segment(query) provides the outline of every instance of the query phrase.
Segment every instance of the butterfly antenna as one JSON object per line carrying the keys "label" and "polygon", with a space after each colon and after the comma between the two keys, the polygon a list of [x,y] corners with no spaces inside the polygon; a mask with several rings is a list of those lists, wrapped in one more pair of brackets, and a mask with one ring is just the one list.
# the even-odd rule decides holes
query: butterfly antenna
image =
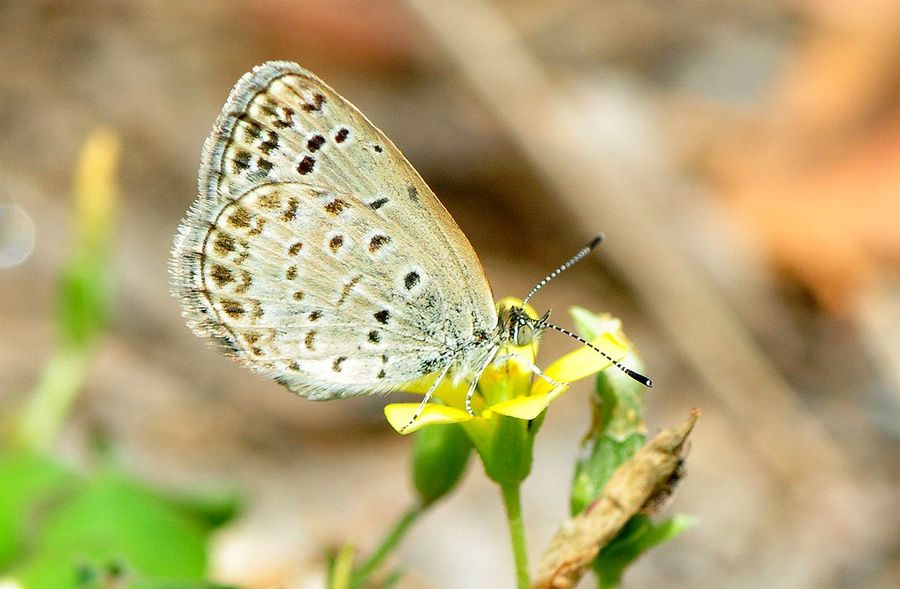
{"label": "butterfly antenna", "polygon": [[599,234],[589,243],[580,249],[576,254],[545,277],[529,292],[523,300],[522,306],[526,305],[535,294],[544,286],[557,276],[574,265],[585,257],[595,248],[601,243],[604,237],[603,234]]}
{"label": "butterfly antenna", "polygon": [[555,330],[571,337],[600,354],[609,361],[617,368],[634,380],[651,389],[653,384],[651,379],[621,364],[606,353],[578,335],[562,327],[545,322],[544,321],[541,325]]}

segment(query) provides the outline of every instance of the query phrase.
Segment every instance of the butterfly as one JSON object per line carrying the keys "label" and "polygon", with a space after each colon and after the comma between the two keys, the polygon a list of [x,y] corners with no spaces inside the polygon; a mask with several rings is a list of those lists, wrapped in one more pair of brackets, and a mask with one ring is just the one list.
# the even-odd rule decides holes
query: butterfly
{"label": "butterfly", "polygon": [[[216,341],[227,354],[307,399],[324,400],[399,390],[412,381],[434,373],[434,384],[424,398],[420,411],[443,378],[470,379],[467,410],[479,377],[507,341],[526,346],[550,326],[590,345],[569,331],[528,315],[523,306],[545,283],[588,254],[601,240],[597,238],[539,283],[520,306],[497,310],[483,267],[466,237],[427,185],[394,144],[354,106],[308,70],[288,61],[271,61],[256,67],[235,84],[202,150],[198,196],[179,227],[170,259],[172,292],[181,301],[188,324],[199,335]],[[618,367],[650,387],[650,380],[615,362]]]}

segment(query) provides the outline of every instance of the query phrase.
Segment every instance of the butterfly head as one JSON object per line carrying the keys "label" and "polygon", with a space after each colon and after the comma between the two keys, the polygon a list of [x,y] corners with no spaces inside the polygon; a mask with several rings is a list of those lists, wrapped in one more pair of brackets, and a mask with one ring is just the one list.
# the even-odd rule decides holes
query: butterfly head
{"label": "butterfly head", "polygon": [[562,327],[549,323],[549,310],[541,319],[531,316],[526,310],[527,304],[538,291],[556,277],[584,258],[602,242],[604,236],[600,234],[583,247],[572,257],[542,279],[526,296],[519,304],[510,305],[500,309],[498,325],[501,340],[520,347],[528,345],[535,341],[545,329],[549,328],[562,333],[572,338],[597,352],[617,368],[636,381],[648,387],[653,387],[651,379],[623,365],[590,342],[578,335]]}
{"label": "butterfly head", "polygon": [[527,346],[539,339],[546,326],[546,322],[550,314],[549,310],[542,318],[536,318],[530,315],[524,306],[513,305],[501,308],[498,322],[501,340],[511,343],[517,347]]}

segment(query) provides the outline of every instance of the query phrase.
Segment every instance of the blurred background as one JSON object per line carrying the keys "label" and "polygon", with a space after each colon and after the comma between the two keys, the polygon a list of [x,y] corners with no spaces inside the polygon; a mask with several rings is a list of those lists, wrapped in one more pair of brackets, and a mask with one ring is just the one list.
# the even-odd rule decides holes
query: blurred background
{"label": "blurred background", "polygon": [[[307,402],[230,362],[189,333],[168,291],[167,258],[176,226],[195,195],[199,149],[235,80],[266,59],[291,59],[312,70],[355,104],[398,145],[450,210],[480,256],[497,296],[522,294],[599,230],[608,237],[598,253],[544,290],[534,304],[570,326],[565,309],[574,304],[620,316],[657,386],[647,396],[650,433],[683,420],[692,406],[703,409],[683,482],[672,509],[699,518],[697,527],[641,560],[626,576],[627,587],[900,587],[899,435],[900,426],[900,5],[891,0],[839,1],[459,0],[186,2],[93,0],[4,2],[0,11],[0,413],[14,416],[29,400],[60,337],[56,325],[60,276],[79,233],[73,189],[79,152],[93,130],[104,126],[118,136],[121,156],[108,270],[114,293],[108,327],[95,343],[77,398],[51,453],[82,472],[95,467],[98,442],[135,476],[162,489],[234,488],[245,499],[241,515],[213,535],[209,569],[214,580],[262,589],[319,587],[324,581],[323,549],[350,540],[367,550],[409,503],[408,440],[386,426],[379,397],[324,404]],[[460,488],[417,526],[396,557],[409,570],[401,588],[505,587],[513,580],[500,497],[474,462]],[[531,553],[537,558],[566,511],[572,465],[589,418],[585,381],[554,403],[538,441],[535,470],[523,489]],[[541,350],[546,359],[573,348],[573,342],[549,334]]]}

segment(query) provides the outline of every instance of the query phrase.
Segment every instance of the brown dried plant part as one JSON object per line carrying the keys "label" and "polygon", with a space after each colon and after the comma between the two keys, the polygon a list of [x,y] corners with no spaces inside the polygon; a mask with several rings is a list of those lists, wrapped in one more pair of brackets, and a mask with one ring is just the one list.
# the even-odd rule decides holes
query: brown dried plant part
{"label": "brown dried plant part", "polygon": [[607,483],[601,496],[582,512],[564,523],[553,537],[541,560],[536,581],[532,584],[533,589],[567,589],[575,586],[591,565],[601,548],[610,542],[630,518],[650,505],[655,505],[656,496],[670,494],[673,482],[680,478],[687,439],[701,413],[695,408],[683,424],[664,430],[615,471]]}

